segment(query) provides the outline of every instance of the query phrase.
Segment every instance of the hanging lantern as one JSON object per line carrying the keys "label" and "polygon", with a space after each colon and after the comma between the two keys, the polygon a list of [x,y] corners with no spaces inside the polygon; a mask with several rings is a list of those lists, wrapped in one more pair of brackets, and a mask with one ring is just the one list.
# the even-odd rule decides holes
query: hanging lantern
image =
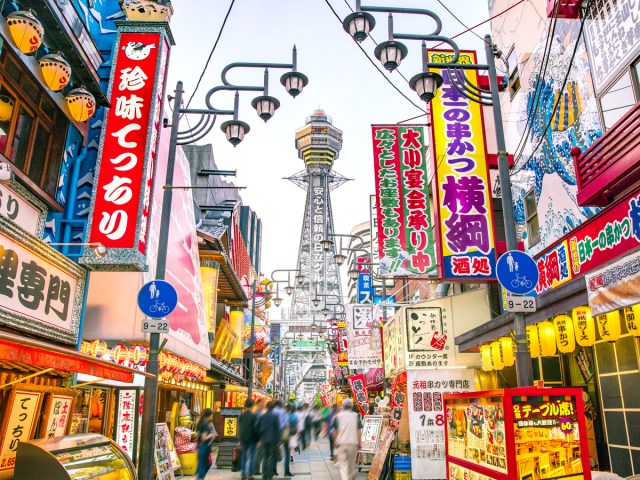
{"label": "hanging lantern", "polygon": [[32,54],[38,49],[42,42],[44,32],[44,28],[31,10],[27,11],[23,11],[19,10],[8,14],[6,21],[12,38],[17,48],[24,54]]}
{"label": "hanging lantern", "polygon": [[41,71],[46,84],[52,91],[56,92],[61,90],[69,83],[71,74],[71,68],[68,62],[58,53],[56,53],[43,55],[39,60]]}
{"label": "hanging lantern", "polygon": [[624,315],[626,323],[627,329],[629,333],[636,337],[640,336],[640,304],[624,308]]}
{"label": "hanging lantern", "polygon": [[124,364],[128,358],[128,348],[123,344],[116,344],[111,350],[111,360],[116,363],[120,365]]}
{"label": "hanging lantern", "polygon": [[514,365],[515,361],[514,353],[513,348],[513,341],[510,336],[506,336],[499,339],[502,356],[503,362],[505,367],[510,367]]}
{"label": "hanging lantern", "polygon": [[96,110],[96,104],[94,96],[83,87],[78,87],[70,91],[66,96],[67,103],[71,117],[77,122],[83,122],[87,120],[92,116],[93,116]]}
{"label": "hanging lantern", "polygon": [[161,372],[168,372],[168,356],[166,352],[163,351],[158,354],[159,370]]}
{"label": "hanging lantern", "polygon": [[90,343],[84,340],[82,340],[80,348],[80,352],[83,354],[88,355],[90,355],[91,346]]}
{"label": "hanging lantern", "polygon": [[499,341],[495,341],[490,344],[491,354],[491,359],[494,370],[502,370],[504,367],[504,362],[502,356],[501,347]]}
{"label": "hanging lantern", "polygon": [[102,358],[106,353],[108,349],[106,341],[95,339],[91,344],[90,355],[98,358]]}
{"label": "hanging lantern", "polygon": [[491,371],[493,368],[491,358],[491,349],[490,345],[483,345],[480,347],[481,359],[481,364],[482,370],[487,371]]}
{"label": "hanging lantern", "polygon": [[134,345],[129,351],[129,359],[134,365],[141,366],[145,366],[147,362],[148,357],[147,352],[147,348],[142,345]]}
{"label": "hanging lantern", "polygon": [[550,321],[546,320],[537,324],[540,346],[541,356],[548,357],[556,355],[556,342],[554,324]]}
{"label": "hanging lantern", "polygon": [[534,358],[538,358],[540,355],[540,346],[539,335],[537,325],[528,325],[526,329],[527,340],[531,357]]}
{"label": "hanging lantern", "polygon": [[597,316],[596,317],[596,321],[601,338],[608,342],[615,342],[619,338],[621,333],[620,314],[618,310]]}
{"label": "hanging lantern", "polygon": [[14,101],[13,99],[6,95],[0,95],[0,121],[5,122],[9,121],[11,118],[13,113]]}
{"label": "hanging lantern", "polygon": [[575,335],[572,318],[567,315],[558,315],[553,321],[557,346],[559,351],[566,354],[574,351],[576,346]]}
{"label": "hanging lantern", "polygon": [[585,347],[593,346],[596,338],[594,321],[593,320],[591,310],[589,306],[583,306],[572,309],[572,315],[576,339],[576,341],[580,346]]}

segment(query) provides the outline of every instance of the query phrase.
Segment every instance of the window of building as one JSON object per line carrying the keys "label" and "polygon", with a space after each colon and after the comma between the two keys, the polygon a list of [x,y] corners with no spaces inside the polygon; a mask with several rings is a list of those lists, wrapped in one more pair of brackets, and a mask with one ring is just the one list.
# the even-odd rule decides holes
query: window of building
{"label": "window of building", "polygon": [[516,56],[515,48],[512,48],[507,58],[508,64],[508,88],[510,93],[510,97],[513,98],[520,88],[520,80],[519,76],[517,54]]}
{"label": "window of building", "polygon": [[535,193],[535,189],[531,189],[524,197],[524,210],[526,227],[528,242],[528,246],[530,247],[536,244],[540,241],[540,230]]}
{"label": "window of building", "polygon": [[5,48],[0,58],[0,152],[5,156],[29,178],[32,187],[38,188],[54,199],[59,181],[59,176],[66,134],[69,122],[64,114],[51,99],[43,88],[34,80],[31,73]]}
{"label": "window of building", "polygon": [[604,130],[608,130],[630,110],[640,99],[638,87],[638,80],[640,77],[640,61],[631,65],[631,68],[625,71],[619,79],[600,97],[599,102],[604,126]]}

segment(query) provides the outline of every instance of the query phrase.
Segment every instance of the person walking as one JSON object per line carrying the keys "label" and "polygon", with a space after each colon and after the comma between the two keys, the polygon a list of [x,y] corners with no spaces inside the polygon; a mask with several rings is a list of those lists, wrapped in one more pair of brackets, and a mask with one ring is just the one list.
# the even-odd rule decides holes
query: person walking
{"label": "person walking", "polygon": [[354,480],[356,473],[356,461],[361,439],[361,432],[362,426],[358,414],[353,411],[353,401],[350,399],[344,399],[341,411],[335,415],[333,422],[334,426],[334,443],[336,463],[338,467],[342,480]]}
{"label": "person walking", "polygon": [[254,403],[252,399],[246,399],[243,413],[240,415],[238,423],[239,433],[239,441],[242,448],[241,461],[241,476],[242,480],[254,480],[253,474],[255,458],[256,446],[258,439],[256,424],[256,416],[252,410]]}
{"label": "person walking", "polygon": [[280,443],[281,442],[280,419],[278,415],[274,412],[275,402],[270,402],[266,411],[257,421],[257,430],[259,434],[259,440],[263,450],[262,469],[262,480],[272,480],[274,476]]}
{"label": "person walking", "polygon": [[330,447],[330,459],[333,460],[335,459],[334,452],[334,422],[335,416],[338,412],[338,404],[333,404],[325,420],[325,426]]}
{"label": "person walking", "polygon": [[290,464],[293,460],[292,451],[293,448],[297,447],[297,435],[298,419],[295,412],[295,408],[291,405],[286,405],[287,425],[283,431],[282,437],[282,441],[284,452],[284,459],[285,477],[291,477],[295,475],[290,470]]}
{"label": "person walking", "polygon": [[301,453],[302,450],[306,449],[307,445],[305,433],[305,424],[308,413],[306,404],[304,404],[300,407],[299,407],[297,415],[299,420],[297,431],[298,435],[298,453]]}
{"label": "person walking", "polygon": [[205,408],[202,413],[196,427],[198,448],[197,453],[197,463],[196,480],[204,480],[205,477],[212,465],[211,456],[211,445],[217,434],[211,420],[213,413],[212,409],[208,408]]}
{"label": "person walking", "polygon": [[[263,456],[263,450],[262,446],[259,442],[256,447],[256,452],[254,460],[254,466],[253,470],[252,475],[262,475],[260,470],[262,462]],[[259,398],[255,403],[254,412],[255,416],[256,426],[259,419],[266,411],[266,403],[264,398]]]}

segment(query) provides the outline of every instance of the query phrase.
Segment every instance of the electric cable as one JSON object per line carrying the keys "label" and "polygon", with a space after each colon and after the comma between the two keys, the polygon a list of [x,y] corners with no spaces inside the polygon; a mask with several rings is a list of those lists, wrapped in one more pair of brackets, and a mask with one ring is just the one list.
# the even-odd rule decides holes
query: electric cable
{"label": "electric cable", "polygon": [[235,0],[231,0],[230,4],[219,31],[216,39],[203,69],[198,80],[194,89],[187,103],[186,108],[188,108],[196,93],[202,81],[206,71],[220,39],[225,27],[230,14],[234,5]]}

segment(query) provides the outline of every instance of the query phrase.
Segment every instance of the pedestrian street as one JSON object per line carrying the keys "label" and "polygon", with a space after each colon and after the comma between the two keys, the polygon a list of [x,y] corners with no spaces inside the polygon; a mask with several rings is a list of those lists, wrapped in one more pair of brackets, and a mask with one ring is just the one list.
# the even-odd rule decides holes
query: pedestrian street
{"label": "pedestrian street", "polygon": [[[295,477],[284,477],[284,469],[283,462],[278,463],[278,476],[274,476],[274,480],[340,480],[338,468],[330,458],[328,438],[324,437],[312,441],[310,446],[300,454],[294,454],[294,463],[291,463],[291,470]],[[241,476],[240,471],[234,472],[230,470],[218,470],[213,467],[209,472],[205,480],[240,480]],[[365,480],[368,474],[364,471],[356,474],[356,480]],[[195,480],[195,476],[187,476],[181,478],[185,480]],[[260,480],[261,476],[257,475],[255,479]]]}

